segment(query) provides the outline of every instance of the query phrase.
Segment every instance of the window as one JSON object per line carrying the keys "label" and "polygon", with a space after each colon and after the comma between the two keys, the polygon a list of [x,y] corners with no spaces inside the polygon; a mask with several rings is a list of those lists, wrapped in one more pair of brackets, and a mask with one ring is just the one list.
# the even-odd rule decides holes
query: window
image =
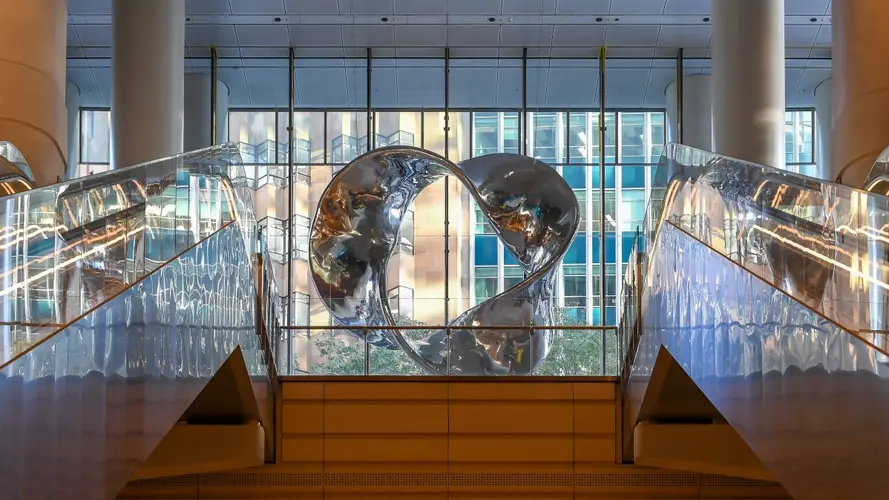
{"label": "window", "polygon": [[560,146],[556,132],[557,116],[561,113],[549,112],[537,112],[532,115],[533,119],[533,156],[550,165],[559,164],[559,160],[557,152]]}
{"label": "window", "polygon": [[292,220],[293,220],[292,232],[293,236],[293,258],[299,260],[308,260],[309,238],[309,228],[310,222],[308,217],[294,213]]}
{"label": "window", "polygon": [[401,223],[399,241],[396,251],[400,253],[413,254],[414,250],[414,213],[413,209],[408,209]]}
{"label": "window", "polygon": [[582,324],[586,322],[586,299],[587,295],[586,286],[586,265],[563,265],[564,287],[564,306],[563,321],[572,324]]}
{"label": "window", "polygon": [[504,266],[504,277],[503,292],[513,287],[523,281],[524,277],[524,273],[523,269],[519,266]]}
{"label": "window", "polygon": [[577,199],[580,212],[580,221],[578,229],[578,232],[581,233],[586,231],[586,207],[587,209],[586,191],[583,189],[574,189],[573,192]]}
{"label": "window", "polygon": [[388,296],[389,306],[396,321],[408,319],[413,319],[414,315],[414,289],[403,286],[398,286],[389,290],[387,294]]}
{"label": "window", "polygon": [[786,169],[806,175],[814,175],[817,170],[815,163],[813,138],[814,134],[814,110],[787,110],[785,114],[785,151]]}
{"label": "window", "polygon": [[309,310],[310,312],[309,304],[310,302],[309,295],[298,291],[295,291],[292,297],[291,306],[291,326],[306,326],[310,324]]}
{"label": "window", "polygon": [[495,234],[493,227],[490,222],[481,209],[478,205],[473,202],[474,208],[475,224],[474,228],[475,234]]}
{"label": "window", "polygon": [[480,156],[488,154],[496,153],[500,151],[498,129],[499,120],[498,113],[494,112],[476,112],[474,116],[474,156]]}
{"label": "window", "polygon": [[642,226],[644,218],[646,207],[645,191],[641,189],[626,189],[621,192],[621,205],[619,214],[621,218],[621,231],[628,232],[634,232]]}
{"label": "window", "polygon": [[496,266],[475,267],[474,291],[475,293],[475,303],[478,304],[497,295],[497,290],[498,274]]}

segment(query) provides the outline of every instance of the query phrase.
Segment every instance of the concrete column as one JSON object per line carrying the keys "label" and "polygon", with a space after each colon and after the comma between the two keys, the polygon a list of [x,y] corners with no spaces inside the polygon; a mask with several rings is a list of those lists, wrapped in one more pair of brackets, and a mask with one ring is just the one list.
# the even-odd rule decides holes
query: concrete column
{"label": "concrete column", "polygon": [[0,11],[3,15],[0,31],[0,140],[12,142],[21,152],[32,169],[38,185],[52,184],[65,175],[67,146],[65,97],[66,85],[67,0],[0,0]]}
{"label": "concrete column", "polygon": [[879,153],[889,145],[889,66],[885,61],[885,54],[889,53],[889,32],[886,28],[885,20],[889,14],[889,3],[881,0],[832,1],[832,8],[834,135],[831,171],[833,179],[841,176],[841,183],[860,188]]}
{"label": "concrete column", "polygon": [[833,172],[831,167],[832,163],[833,111],[833,84],[832,79],[827,79],[818,84],[814,90],[815,102],[815,136],[818,172],[819,178],[830,181],[835,180],[837,172]]}
{"label": "concrete column", "polygon": [[154,0],[150,1],[112,0],[112,168],[119,168],[179,153],[183,151],[184,47],[185,2],[181,0]]}
{"label": "concrete column", "polygon": [[67,168],[65,178],[70,179],[75,178],[80,156],[80,134],[81,130],[80,123],[81,91],[77,85],[69,80],[66,85],[67,132]]}
{"label": "concrete column", "polygon": [[[706,74],[686,75],[683,79],[683,144],[707,151],[712,151],[712,135],[713,129],[711,76]],[[667,86],[665,91],[667,106],[668,129],[667,130],[668,142],[679,142],[677,90],[675,80]]]}
{"label": "concrete column", "polygon": [[718,153],[783,169],[785,161],[784,129],[785,125],[785,79],[784,0],[713,0],[712,39],[714,147]]}
{"label": "concrete column", "polygon": [[[214,142],[211,138],[210,130],[211,114],[211,79],[209,75],[197,74],[187,74],[185,78],[184,131],[184,151],[191,151],[211,146]],[[221,144],[227,142],[228,123],[229,89],[224,82],[217,80],[216,85],[217,90],[215,107],[217,115],[217,120],[215,129],[215,144]]]}

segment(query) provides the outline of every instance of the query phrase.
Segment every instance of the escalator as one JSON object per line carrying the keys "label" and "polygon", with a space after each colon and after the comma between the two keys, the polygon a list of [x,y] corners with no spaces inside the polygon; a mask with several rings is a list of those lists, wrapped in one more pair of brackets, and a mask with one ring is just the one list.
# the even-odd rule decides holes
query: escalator
{"label": "escalator", "polygon": [[[725,461],[726,467],[709,471],[780,481],[795,499],[877,498],[883,496],[883,452],[889,444],[889,342],[889,198],[874,194],[677,145],[669,145],[661,160],[646,221],[639,233],[625,288],[621,333],[629,368],[624,375],[626,454],[642,454],[641,436],[660,426],[671,431],[672,449],[656,450],[674,466],[696,462],[685,452],[692,447],[710,455],[700,463]],[[724,427],[739,439],[739,449],[715,440]],[[679,436],[690,436],[698,443],[676,445]],[[696,426],[704,431],[685,433]]]}
{"label": "escalator", "polygon": [[259,300],[266,294],[278,294],[257,239],[251,194],[235,147],[220,146],[0,198],[0,441],[0,480],[3,486],[0,498],[29,499],[47,498],[64,499],[114,498],[128,480],[183,473],[179,459],[206,461],[204,468],[226,468],[225,449],[239,439],[254,447],[254,462],[274,459],[274,421],[275,369],[269,342],[277,333],[275,302]]}

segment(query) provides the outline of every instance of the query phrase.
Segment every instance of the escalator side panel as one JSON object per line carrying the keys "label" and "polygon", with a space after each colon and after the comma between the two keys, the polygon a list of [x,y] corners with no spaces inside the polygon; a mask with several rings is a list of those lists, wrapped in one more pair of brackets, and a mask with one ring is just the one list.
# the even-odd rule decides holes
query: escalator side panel
{"label": "escalator side panel", "polygon": [[630,422],[635,424],[643,399],[658,397],[649,390],[648,382],[662,375],[653,372],[659,351],[665,348],[795,499],[878,498],[885,494],[885,482],[882,455],[889,446],[889,371],[886,357],[861,339],[833,323],[669,223],[663,223],[651,252],[642,305],[642,338],[627,385],[626,399]]}
{"label": "escalator side panel", "polygon": [[99,308],[10,363],[0,374],[0,479],[4,485],[2,498],[42,499],[87,499],[114,498],[136,469],[142,464],[230,354],[240,347],[253,380],[268,377],[268,368],[256,330],[254,277],[238,225],[229,225],[129,288]]}

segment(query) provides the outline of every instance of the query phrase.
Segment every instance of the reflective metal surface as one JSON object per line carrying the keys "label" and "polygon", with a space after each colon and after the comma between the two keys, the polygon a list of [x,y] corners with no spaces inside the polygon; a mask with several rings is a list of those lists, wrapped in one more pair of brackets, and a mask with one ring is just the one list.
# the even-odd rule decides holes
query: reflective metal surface
{"label": "reflective metal surface", "polygon": [[30,190],[34,187],[33,175],[26,161],[18,149],[10,143],[0,141],[0,196],[6,196]]}
{"label": "reflective metal surface", "polygon": [[[252,197],[235,148],[222,146],[0,198],[0,435],[6,445],[0,449],[0,478],[3,482],[3,498],[113,498],[230,354],[240,348],[251,373],[262,423],[269,430],[273,406],[269,374],[274,367],[266,344],[257,333],[276,335],[277,301],[267,301],[262,315],[256,313],[258,292],[266,296],[278,295],[267,265],[261,283],[254,277],[256,239]],[[273,452],[274,433],[267,432],[267,448]]]}
{"label": "reflective metal surface", "polygon": [[255,289],[251,270],[238,225],[230,225],[19,357],[0,370],[0,458],[0,479],[3,483],[2,498],[31,499],[113,499],[230,354],[240,347],[252,375],[267,378],[268,367],[255,328]]}
{"label": "reflective metal surface", "polygon": [[639,344],[627,385],[627,407],[632,425],[637,420],[643,399],[657,397],[648,391],[658,353],[665,348],[794,498],[805,499],[866,498],[884,496],[882,451],[889,445],[889,430],[883,424],[889,417],[889,394],[886,315],[889,198],[675,145],[669,145],[659,167],[652,205],[638,248],[644,249],[641,306],[625,316],[638,318]]}
{"label": "reflective metal surface", "polygon": [[[414,361],[429,372],[445,374],[503,374],[530,373],[548,354],[550,331],[533,332],[523,326],[552,324],[552,281],[559,262],[570,245],[579,225],[579,205],[570,187],[554,169],[530,157],[508,154],[485,155],[456,165],[439,156],[417,148],[387,146],[355,159],[335,176],[322,195],[312,229],[310,249],[310,268],[318,293],[333,316],[343,325],[354,327],[351,333],[378,347],[403,349]],[[417,194],[444,175],[453,175],[468,189],[508,250],[523,267],[526,279],[507,291],[472,308],[449,323],[451,333],[442,330],[420,341],[409,341],[398,331],[384,328],[395,323],[386,300],[386,267],[396,244],[401,221]],[[458,328],[467,325],[486,327],[512,327],[505,329],[470,330]],[[384,327],[366,330],[362,327]]]}

